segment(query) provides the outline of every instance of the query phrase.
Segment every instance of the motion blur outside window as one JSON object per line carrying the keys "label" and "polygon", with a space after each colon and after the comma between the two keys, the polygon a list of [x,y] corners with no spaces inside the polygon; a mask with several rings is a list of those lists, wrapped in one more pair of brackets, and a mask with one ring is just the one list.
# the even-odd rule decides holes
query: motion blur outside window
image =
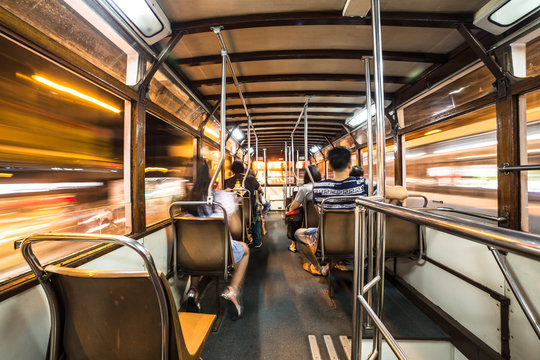
{"label": "motion blur outside window", "polygon": [[150,225],[169,218],[168,210],[171,203],[183,199],[192,183],[194,176],[193,170],[194,146],[194,137],[150,114],[147,114],[145,164],[145,191],[146,213],[146,224]]}
{"label": "motion blur outside window", "polygon": [[[540,164],[540,91],[536,91],[520,97],[520,101],[526,101],[527,141],[527,164],[536,165]],[[540,235],[540,170],[531,171],[523,172],[527,177],[528,203],[527,207],[528,219],[528,228],[523,229]]]}
{"label": "motion blur outside window", "polygon": [[[129,231],[126,223],[123,169],[123,153],[124,101],[0,35],[0,177],[0,282],[29,270],[19,250],[14,250],[13,242],[34,233],[61,232],[123,234]],[[89,243],[65,243],[39,243],[34,247],[37,255],[43,263],[62,258],[87,248]]]}
{"label": "motion blur outside window", "polygon": [[492,215],[497,215],[497,176],[498,172],[496,158],[496,119],[495,106],[493,105],[450,120],[434,127],[424,129],[405,135],[406,186],[409,191],[426,195],[430,201],[430,206],[444,206]]}
{"label": "motion blur outside window", "polygon": [[[218,148],[203,141],[202,153],[202,157],[207,163],[209,167],[210,173],[211,178],[216,171],[219,163],[220,157],[220,152]],[[217,190],[222,188],[221,172],[216,179],[217,184],[215,185]]]}

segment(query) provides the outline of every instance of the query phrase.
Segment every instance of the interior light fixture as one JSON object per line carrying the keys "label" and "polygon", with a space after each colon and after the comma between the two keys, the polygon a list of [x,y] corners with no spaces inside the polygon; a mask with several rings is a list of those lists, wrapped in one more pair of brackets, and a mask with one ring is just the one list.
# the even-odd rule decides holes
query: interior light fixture
{"label": "interior light fixture", "polygon": [[115,113],[119,113],[122,111],[114,107],[89,96],[71,88],[58,84],[38,75],[32,75],[33,79],[39,82],[55,89],[73,95],[82,99],[100,106],[111,111]]}
{"label": "interior light fixture", "polygon": [[310,150],[311,153],[313,154],[317,153],[320,149],[320,147],[316,145],[313,145]]}
{"label": "interior light fixture", "polygon": [[170,23],[163,11],[155,0],[107,0],[117,11],[145,40],[148,44],[152,44],[171,34],[171,28]]}
{"label": "interior light fixture", "polygon": [[243,132],[237,127],[233,130],[232,135],[232,136],[235,140],[240,141],[245,138],[244,137]]}
{"label": "interior light fixture", "polygon": [[432,130],[425,133],[424,136],[430,135],[441,132],[443,130],[439,129],[434,129],[436,130]]}
{"label": "interior light fixture", "polygon": [[473,24],[478,27],[487,31],[493,34],[498,35],[502,33],[514,25],[537,12],[540,8],[538,1],[534,0],[491,0],[479,10],[475,14]]}
{"label": "interior light fixture", "polygon": [[510,26],[514,24],[522,18],[527,16],[540,7],[537,1],[529,0],[510,0],[500,7],[489,16],[489,20],[494,23],[501,26]]}
{"label": "interior light fixture", "polygon": [[204,127],[204,132],[209,134],[216,138],[220,138],[220,136],[216,131],[211,128],[207,127]]}
{"label": "interior light fixture", "polygon": [[[346,122],[347,125],[351,127],[356,127],[366,122],[367,120],[367,111],[364,107],[364,109],[360,110],[356,115]],[[371,113],[372,117],[374,116],[376,112],[376,108],[375,104],[372,104],[371,109]]]}

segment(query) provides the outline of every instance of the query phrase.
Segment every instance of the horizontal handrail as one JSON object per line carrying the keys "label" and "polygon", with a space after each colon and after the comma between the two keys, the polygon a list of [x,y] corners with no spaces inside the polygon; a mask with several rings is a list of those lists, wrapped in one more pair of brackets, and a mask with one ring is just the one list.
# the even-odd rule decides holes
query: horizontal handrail
{"label": "horizontal handrail", "polygon": [[480,243],[487,246],[491,246],[499,249],[532,258],[536,260],[540,260],[540,236],[504,228],[497,227],[472,221],[465,219],[454,219],[426,212],[374,201],[364,198],[357,198],[356,203],[363,207],[419,224],[424,225]]}
{"label": "horizontal handrail", "polygon": [[501,259],[498,250],[503,250],[531,258],[535,260],[540,260],[540,236],[527,233],[493,226],[464,219],[455,219],[420,211],[374,201],[368,199],[358,198],[356,204],[368,209],[401,218],[401,219],[430,227],[438,230],[465,238],[487,246],[492,252],[500,269],[510,286],[512,291],[537,337],[540,339],[540,324],[533,314],[529,305]]}
{"label": "horizontal handrail", "polygon": [[503,222],[507,220],[507,218],[505,217],[499,217],[470,211],[466,211],[448,207],[423,207],[422,210],[435,211],[439,211],[452,212],[469,216],[497,222]]}
{"label": "horizontal handrail", "polygon": [[505,163],[501,168],[500,166],[499,171],[501,171],[506,174],[507,174],[511,171],[525,171],[540,170],[540,164],[534,165],[517,165],[513,166],[507,163]]}

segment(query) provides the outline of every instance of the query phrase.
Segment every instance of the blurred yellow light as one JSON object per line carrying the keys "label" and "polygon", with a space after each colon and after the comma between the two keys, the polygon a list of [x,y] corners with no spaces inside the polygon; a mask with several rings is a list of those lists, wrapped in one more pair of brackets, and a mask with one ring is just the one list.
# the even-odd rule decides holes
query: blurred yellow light
{"label": "blurred yellow light", "polygon": [[217,132],[210,128],[206,127],[204,127],[204,131],[207,133],[208,133],[216,138],[220,138],[220,136]]}
{"label": "blurred yellow light", "polygon": [[0,173],[0,177],[9,178],[13,176],[13,174],[9,173]]}
{"label": "blurred yellow light", "polygon": [[436,130],[429,131],[424,134],[424,136],[425,136],[441,132],[443,130],[438,129],[434,129]]}
{"label": "blurred yellow light", "polygon": [[146,168],[145,169],[145,173],[148,172],[156,171],[159,172],[163,172],[165,173],[169,171],[169,169],[161,167],[148,167]]}
{"label": "blurred yellow light", "polygon": [[40,76],[36,75],[32,75],[32,78],[39,82],[49,86],[57,90],[65,92],[85,100],[93,103],[109,110],[115,113],[120,113],[120,110],[89,96],[79,92],[79,91],[60,85]]}

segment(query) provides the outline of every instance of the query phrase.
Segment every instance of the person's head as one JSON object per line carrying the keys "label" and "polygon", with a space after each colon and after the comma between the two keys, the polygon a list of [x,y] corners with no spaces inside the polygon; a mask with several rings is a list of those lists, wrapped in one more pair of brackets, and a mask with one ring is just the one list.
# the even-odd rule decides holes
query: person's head
{"label": "person's head", "polygon": [[248,175],[250,175],[254,177],[256,177],[256,172],[252,169],[251,168],[248,172]]}
{"label": "person's head", "polygon": [[346,170],[351,167],[351,154],[350,150],[345,147],[341,146],[337,146],[329,150],[327,156],[329,163],[331,167],[334,171],[338,172]]}
{"label": "person's head", "polygon": [[309,165],[307,169],[304,170],[304,184],[312,183],[311,182],[311,180],[309,176],[308,171],[311,173],[314,182],[318,182],[321,181],[322,177],[321,175],[318,167],[313,165]]}
{"label": "person's head", "polygon": [[356,165],[354,166],[353,166],[351,170],[349,175],[355,177],[363,177],[364,175],[364,171],[362,167]]}
{"label": "person's head", "polygon": [[230,169],[235,175],[239,175],[244,173],[245,170],[243,162],[239,160],[236,160],[231,164]]}

